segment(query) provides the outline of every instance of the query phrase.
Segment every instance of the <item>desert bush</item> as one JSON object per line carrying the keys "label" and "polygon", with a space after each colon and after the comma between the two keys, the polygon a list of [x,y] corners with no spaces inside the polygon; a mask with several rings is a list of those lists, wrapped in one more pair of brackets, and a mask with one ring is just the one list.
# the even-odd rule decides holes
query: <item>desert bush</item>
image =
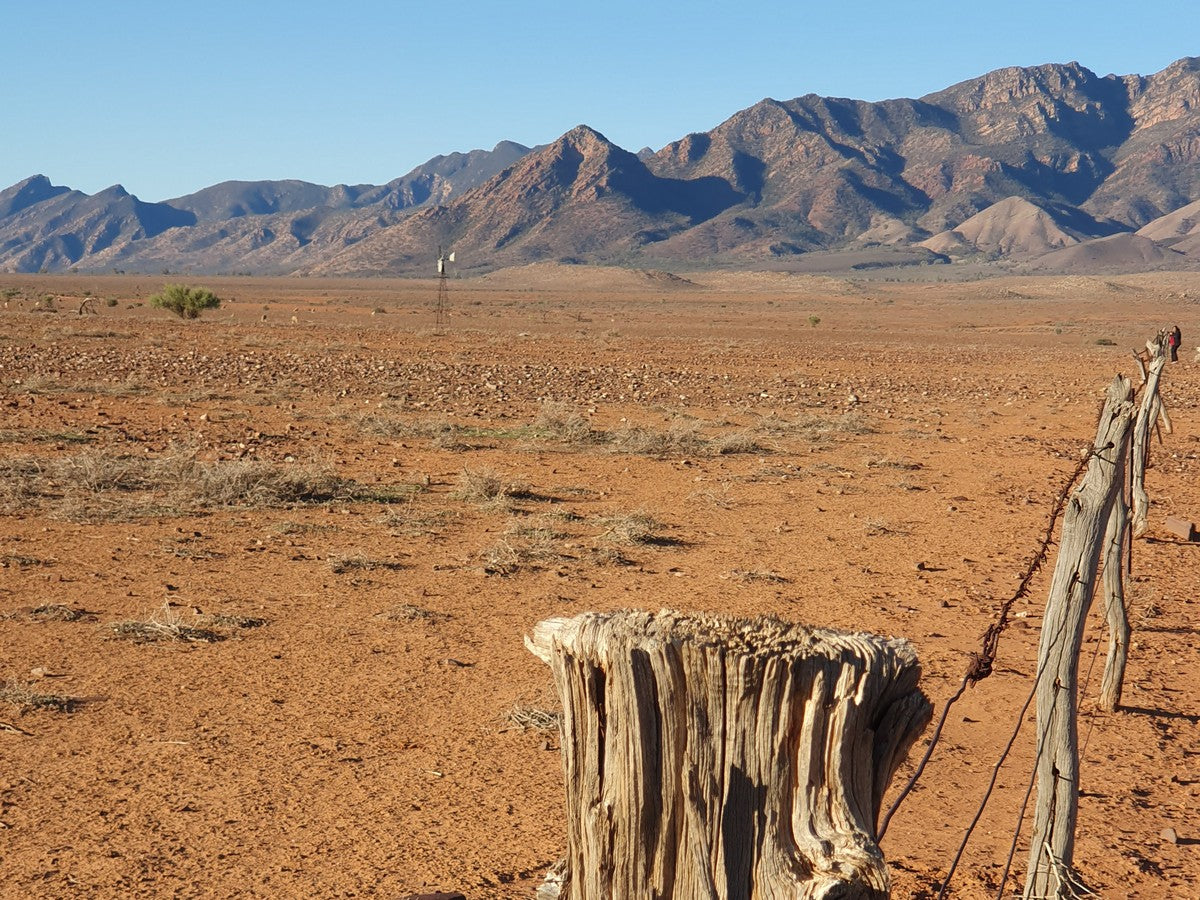
{"label": "desert bush", "polygon": [[184,319],[196,319],[206,310],[219,308],[221,301],[211,290],[178,284],[167,284],[160,293],[152,295],[148,300],[153,307],[167,310]]}

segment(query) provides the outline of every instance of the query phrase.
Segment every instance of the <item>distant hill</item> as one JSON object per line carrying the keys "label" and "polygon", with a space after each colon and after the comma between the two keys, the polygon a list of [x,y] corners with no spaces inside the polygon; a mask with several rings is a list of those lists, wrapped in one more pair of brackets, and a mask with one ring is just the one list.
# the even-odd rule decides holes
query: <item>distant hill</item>
{"label": "distant hill", "polygon": [[1039,204],[1014,196],[995,203],[951,229],[920,242],[920,245],[939,253],[952,254],[974,252],[989,254],[995,257],[1032,258],[1100,236],[1111,234],[1121,229],[1118,223],[1096,221],[1078,209],[1061,204],[1043,203]]}
{"label": "distant hill", "polygon": [[[649,270],[719,266],[807,271],[992,260],[1000,264],[1075,267],[1100,252],[1108,265],[1192,267],[1200,262],[1200,59],[1187,58],[1153,75],[1099,76],[1077,63],[999,69],[918,99],[872,102],[808,95],[785,101],[764,99],[710,130],[687,135],[659,150],[630,153],[582,124],[548,145],[533,149],[505,141],[492,150],[443,155],[384,185],[318,185],[297,181],[226,182],[161,204],[144,204],[117,187],[89,197],[36,176],[0,192],[0,271],[93,270],[356,274],[429,274],[438,244],[455,248],[464,274],[540,262],[620,265]],[[1139,240],[1097,241],[1135,232]]]}

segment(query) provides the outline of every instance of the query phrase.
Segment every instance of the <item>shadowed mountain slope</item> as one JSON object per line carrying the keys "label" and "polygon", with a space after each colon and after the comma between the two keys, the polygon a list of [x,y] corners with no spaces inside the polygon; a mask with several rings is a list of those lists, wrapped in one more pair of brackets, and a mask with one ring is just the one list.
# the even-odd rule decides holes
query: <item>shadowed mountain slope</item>
{"label": "shadowed mountain slope", "polygon": [[741,200],[742,196],[721,178],[705,177],[690,181],[654,176],[638,157],[614,145],[593,129],[580,125],[556,141],[528,155],[489,182],[440,207],[424,210],[305,271],[330,274],[403,271],[433,259],[437,245],[455,246],[460,263],[468,267],[485,258],[490,266],[519,264],[548,259],[590,260],[633,249],[696,225]]}

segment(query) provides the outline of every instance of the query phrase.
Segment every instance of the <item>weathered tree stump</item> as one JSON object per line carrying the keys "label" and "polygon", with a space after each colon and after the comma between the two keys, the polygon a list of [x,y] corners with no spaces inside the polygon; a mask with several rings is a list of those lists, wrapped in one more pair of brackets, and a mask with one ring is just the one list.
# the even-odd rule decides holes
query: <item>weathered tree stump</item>
{"label": "weathered tree stump", "polygon": [[1119,375],[1110,385],[1087,472],[1065,507],[1058,557],[1050,587],[1039,645],[1037,695],[1037,797],[1024,898],[1072,897],[1070,886],[1079,790],[1077,716],[1078,664],[1085,617],[1092,603],[1100,556],[1110,524],[1113,505],[1124,484],[1124,460],[1129,448],[1129,434],[1133,418],[1132,389],[1129,380]]}
{"label": "weathered tree stump", "polygon": [[931,705],[918,689],[919,665],[910,644],[902,640],[808,628],[771,619],[740,620],[635,611],[551,619],[538,623],[526,646],[550,666],[563,705],[562,750],[566,789],[568,850],[557,887],[549,883],[539,895],[584,900],[808,900],[888,897],[889,877],[874,835],[882,798],[894,772],[931,717]]}

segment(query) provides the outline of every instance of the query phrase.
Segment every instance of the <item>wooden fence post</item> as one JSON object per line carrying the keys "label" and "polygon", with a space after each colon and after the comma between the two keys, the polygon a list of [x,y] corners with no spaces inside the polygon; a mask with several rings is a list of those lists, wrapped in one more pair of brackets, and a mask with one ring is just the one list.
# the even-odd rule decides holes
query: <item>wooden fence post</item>
{"label": "wooden fence post", "polygon": [[1026,899],[1072,897],[1074,835],[1078,801],[1078,759],[1077,702],[1078,660],[1085,618],[1093,598],[1099,561],[1115,497],[1123,488],[1122,472],[1132,421],[1132,390],[1129,380],[1119,375],[1109,386],[1087,472],[1065,507],[1058,555],[1049,593],[1039,645],[1037,677],[1037,800],[1024,895]]}
{"label": "wooden fence post", "polygon": [[[1109,634],[1109,646],[1102,679],[1099,704],[1104,711],[1115,712],[1121,700],[1130,634],[1130,628],[1124,590],[1126,535],[1129,526],[1128,507],[1123,489],[1118,490],[1113,502],[1105,538],[1105,551],[1103,573],[1106,617]],[[1122,458],[1116,478],[1123,488],[1128,467],[1126,454]]]}
{"label": "wooden fence post", "polygon": [[569,900],[813,900],[881,900],[889,895],[889,877],[875,838],[879,807],[892,775],[931,717],[931,705],[918,688],[919,667],[913,648],[903,640],[809,628],[772,619],[737,620],[663,612],[632,611],[551,619],[539,623],[525,644],[550,666],[563,707],[562,750],[566,790],[568,849],[566,859],[538,895]]}
{"label": "wooden fence post", "polygon": [[1133,448],[1130,472],[1132,491],[1132,515],[1131,524],[1133,536],[1138,538],[1147,530],[1148,522],[1149,498],[1145,488],[1145,470],[1148,462],[1151,430],[1164,409],[1158,393],[1158,387],[1166,359],[1160,346],[1158,354],[1151,359],[1141,402],[1133,432]]}
{"label": "wooden fence post", "polygon": [[1141,403],[1132,430],[1132,448],[1123,471],[1128,481],[1133,509],[1132,518],[1123,491],[1115,498],[1107,535],[1103,578],[1109,634],[1109,646],[1101,685],[1100,708],[1114,713],[1120,702],[1127,659],[1130,629],[1124,591],[1125,568],[1121,563],[1128,533],[1131,539],[1144,533],[1148,524],[1149,498],[1145,488],[1145,473],[1148,460],[1151,430],[1161,416],[1169,433],[1172,428],[1158,389],[1167,358],[1167,339],[1170,329],[1163,329],[1154,339],[1147,341],[1145,359],[1136,356],[1143,380]]}

